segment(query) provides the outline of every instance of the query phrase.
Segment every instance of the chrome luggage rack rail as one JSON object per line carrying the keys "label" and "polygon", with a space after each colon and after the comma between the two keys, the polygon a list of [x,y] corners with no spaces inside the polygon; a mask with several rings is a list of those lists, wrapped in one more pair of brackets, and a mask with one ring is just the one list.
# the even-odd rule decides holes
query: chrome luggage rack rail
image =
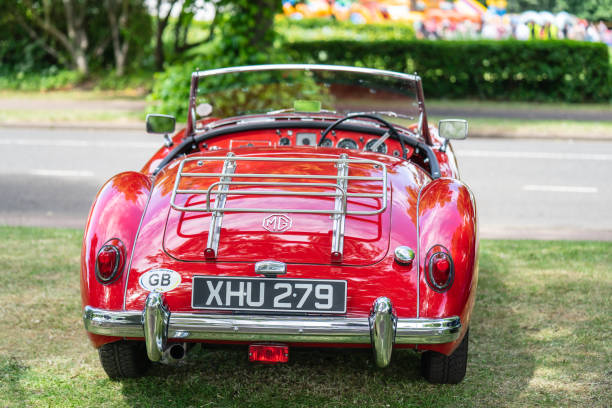
{"label": "chrome luggage rack rail", "polygon": [[[350,158],[344,153],[337,158],[266,157],[256,156],[240,157],[231,152],[224,156],[201,156],[184,158],[179,165],[170,201],[171,207],[180,212],[211,212],[211,219],[205,257],[213,260],[217,255],[221,228],[224,212],[279,213],[328,214],[333,219],[331,262],[342,262],[345,219],[347,215],[375,215],[384,212],[387,207],[387,170],[384,164],[375,160]],[[248,196],[246,195],[269,196],[298,196],[334,199],[334,207],[329,209],[287,208],[226,208],[226,201],[229,196]],[[316,174],[235,173],[239,162],[287,162],[326,163],[333,164],[337,169],[337,174]],[[199,166],[214,161],[223,161],[223,167],[221,173],[184,172],[186,163],[197,162]],[[348,203],[348,198],[365,198],[380,199],[380,205],[371,210],[350,210]],[[370,193],[349,193],[350,181],[370,181],[380,185],[380,192]],[[206,189],[180,189],[181,181],[188,178],[208,178],[217,179]],[[349,175],[350,165],[368,165],[382,173],[380,176],[357,176]],[[176,203],[177,196],[182,195],[205,195],[206,201],[202,205],[182,206]],[[232,178],[249,179],[254,181],[233,181]],[[236,186],[248,187],[246,189],[229,189]],[[270,179],[280,179],[289,181],[264,181]],[[293,183],[292,179],[307,180]],[[299,187],[300,191],[291,190],[292,187]],[[280,187],[284,189],[269,189],[271,187]],[[257,187],[264,187],[264,189],[252,190]]]}

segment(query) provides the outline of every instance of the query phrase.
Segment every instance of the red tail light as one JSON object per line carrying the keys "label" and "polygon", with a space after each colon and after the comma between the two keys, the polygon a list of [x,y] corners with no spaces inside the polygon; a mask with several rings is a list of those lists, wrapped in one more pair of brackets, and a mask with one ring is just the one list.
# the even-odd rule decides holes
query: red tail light
{"label": "red tail light", "polygon": [[438,245],[431,248],[428,254],[426,263],[427,267],[427,282],[432,289],[438,292],[443,292],[449,289],[453,283],[454,275],[454,264],[449,252],[445,247]]}
{"label": "red tail light", "polygon": [[113,239],[106,242],[99,250],[96,258],[95,269],[96,278],[100,283],[107,284],[114,282],[121,274],[124,266],[124,256],[123,243],[117,239]]}
{"label": "red tail light", "polygon": [[268,363],[268,364],[275,363],[284,363],[288,362],[289,356],[289,347],[285,345],[257,344],[249,345],[249,361],[253,362]]}

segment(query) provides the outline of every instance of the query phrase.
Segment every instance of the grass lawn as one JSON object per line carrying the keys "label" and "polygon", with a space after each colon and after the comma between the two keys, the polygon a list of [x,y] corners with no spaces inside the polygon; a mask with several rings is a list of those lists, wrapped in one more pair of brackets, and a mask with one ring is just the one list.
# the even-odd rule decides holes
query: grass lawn
{"label": "grass lawn", "polygon": [[525,102],[503,101],[490,101],[463,99],[453,100],[433,99],[427,98],[427,92],[425,92],[426,107],[440,109],[461,107],[466,108],[470,108],[487,111],[496,110],[521,110],[550,112],[550,111],[571,113],[577,111],[590,112],[609,112],[612,106],[612,101],[609,103],[577,103],[555,102]]}
{"label": "grass lawn", "polygon": [[37,123],[56,124],[66,123],[70,124],[89,123],[96,122],[102,124],[116,125],[121,124],[144,124],[146,103],[142,94],[132,92],[128,90],[120,91],[71,90],[69,91],[35,92],[13,91],[0,91],[0,124],[19,124],[30,123],[34,118]]}
{"label": "grass lawn", "polygon": [[[609,120],[612,109],[612,103],[590,103],[578,104],[556,103],[514,102],[465,100],[444,100],[426,99],[426,105],[429,109],[446,110],[461,109],[473,113],[463,118],[469,121],[469,132],[471,136],[485,137],[556,138],[588,139],[603,138],[612,139],[612,120]],[[538,114],[545,118],[551,113],[563,115],[582,114],[591,119],[587,120],[555,119],[538,119]],[[430,115],[430,122],[437,125],[438,120],[446,118],[435,115]],[[504,117],[504,112],[516,115],[520,118]]]}
{"label": "grass lawn", "polygon": [[102,125],[116,126],[126,124],[135,126],[140,125],[144,128],[146,114],[142,111],[95,110],[89,110],[85,111],[73,110],[52,111],[46,110],[24,110],[6,111],[0,110],[0,125],[23,124],[30,123],[34,117],[37,124],[43,124],[51,126],[64,124],[75,125],[92,123]]}
{"label": "grass lawn", "polygon": [[[544,120],[504,118],[468,118],[469,128],[468,138],[473,137],[494,137],[517,138],[548,138],[579,139],[605,139],[612,140],[612,121],[584,121],[562,120]],[[429,118],[430,123],[437,125],[440,119],[445,119],[442,117],[433,116]]]}
{"label": "grass lawn", "polygon": [[376,369],[368,354],[292,351],[290,364],[280,366],[250,365],[245,352],[197,350],[185,365],[177,367],[155,366],[147,378],[118,382],[109,381],[102,370],[95,350],[89,345],[82,326],[78,278],[81,230],[0,227],[0,407],[43,406],[105,407],[312,406],[448,407],[564,406],[609,407],[612,403],[612,332],[610,328],[612,281],[612,243],[593,242],[523,241],[482,241],[478,295],[470,333],[470,355],[467,377],[460,385],[436,386],[427,383],[418,375],[419,357],[411,351],[394,352],[391,365],[385,370]]}

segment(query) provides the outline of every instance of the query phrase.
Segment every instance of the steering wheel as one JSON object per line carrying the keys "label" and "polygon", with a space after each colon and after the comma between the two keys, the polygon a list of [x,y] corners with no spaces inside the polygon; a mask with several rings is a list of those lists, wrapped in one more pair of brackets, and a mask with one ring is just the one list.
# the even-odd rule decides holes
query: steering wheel
{"label": "steering wheel", "polygon": [[366,118],[374,120],[382,124],[388,128],[391,137],[398,139],[401,145],[403,154],[403,158],[406,159],[407,155],[407,151],[404,144],[403,138],[399,136],[398,132],[392,124],[387,121],[376,115],[364,113],[356,113],[354,114],[349,114],[344,117],[337,120],[331,124],[323,131],[320,139],[317,146],[322,146],[322,145],[330,131],[331,131],[338,127],[344,121],[356,118]]}

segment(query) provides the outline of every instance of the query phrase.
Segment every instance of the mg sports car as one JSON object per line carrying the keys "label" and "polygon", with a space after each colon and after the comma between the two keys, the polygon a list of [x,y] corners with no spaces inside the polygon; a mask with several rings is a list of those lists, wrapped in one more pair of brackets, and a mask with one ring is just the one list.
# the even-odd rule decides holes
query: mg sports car
{"label": "mg sports car", "polygon": [[471,191],[461,180],[450,140],[467,136],[467,122],[455,119],[442,120],[437,127],[428,123],[421,80],[417,75],[354,67],[296,64],[248,66],[193,72],[186,127],[176,132],[174,116],[148,115],[147,132],[164,135],[159,149],[140,170],[117,174],[102,186],[91,208],[84,235],[81,266],[81,286],[84,326],[106,372],[110,378],[141,377],[151,363],[173,363],[185,358],[194,345],[241,347],[249,361],[261,363],[287,363],[293,348],[371,348],[373,361],[382,368],[392,364],[393,350],[412,349],[421,354],[422,375],[432,383],[457,383],[465,377],[468,350],[468,334],[477,285],[478,241],[476,206]]}

